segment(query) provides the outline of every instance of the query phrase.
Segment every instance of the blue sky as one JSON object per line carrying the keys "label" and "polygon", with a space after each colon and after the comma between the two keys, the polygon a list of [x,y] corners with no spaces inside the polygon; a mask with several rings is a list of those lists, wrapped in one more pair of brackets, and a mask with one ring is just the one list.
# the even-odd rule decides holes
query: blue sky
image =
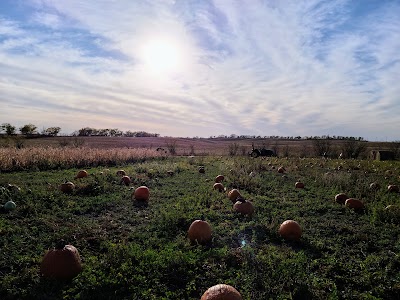
{"label": "blue sky", "polygon": [[70,133],[83,127],[108,128],[137,131],[142,130],[168,136],[210,136],[224,134],[303,136],[323,135],[361,136],[371,140],[400,140],[400,1],[370,0],[239,1],[155,0],[150,1],[108,0],[1,0],[0,8],[0,123],[10,123],[17,126],[32,123],[41,128],[60,126],[63,133]]}

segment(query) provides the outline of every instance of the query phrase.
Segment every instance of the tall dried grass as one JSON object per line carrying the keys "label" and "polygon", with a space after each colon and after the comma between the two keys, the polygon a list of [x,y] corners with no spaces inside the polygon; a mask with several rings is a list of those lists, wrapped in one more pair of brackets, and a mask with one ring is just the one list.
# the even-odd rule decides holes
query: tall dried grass
{"label": "tall dried grass", "polygon": [[83,147],[79,148],[63,148],[41,147],[33,147],[20,149],[12,148],[0,148],[0,170],[3,172],[25,170],[44,170],[64,168],[83,167],[108,166],[113,166],[126,163],[141,162],[151,158],[161,158],[167,156],[155,150],[143,148],[118,148],[104,149]]}

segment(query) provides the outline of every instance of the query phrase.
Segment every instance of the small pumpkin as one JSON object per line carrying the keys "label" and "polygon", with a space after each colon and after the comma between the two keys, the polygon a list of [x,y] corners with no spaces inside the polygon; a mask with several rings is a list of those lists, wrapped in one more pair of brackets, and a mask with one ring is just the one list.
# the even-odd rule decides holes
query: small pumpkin
{"label": "small pumpkin", "polygon": [[135,199],[140,201],[144,201],[148,202],[150,193],[148,187],[144,186],[139,186],[141,187],[136,188],[133,195]]}
{"label": "small pumpkin", "polygon": [[229,285],[225,284],[219,284],[209,288],[206,292],[202,295],[201,300],[241,300],[243,299],[240,293],[233,287]]}
{"label": "small pumpkin", "polygon": [[68,181],[63,183],[60,186],[60,188],[61,192],[66,193],[72,193],[75,187],[75,185],[71,182]]}
{"label": "small pumpkin", "polygon": [[220,191],[218,192],[223,192],[224,190],[224,185],[223,187],[222,183],[215,183],[213,186],[214,189]]}
{"label": "small pumpkin", "polygon": [[212,230],[210,225],[207,221],[203,220],[197,220],[193,221],[188,230],[188,237],[191,242],[196,242],[196,241],[201,244],[202,244],[206,243],[210,241],[212,236]]}
{"label": "small pumpkin", "polygon": [[233,209],[237,212],[242,213],[240,214],[251,216],[254,212],[254,208],[253,203],[240,197],[238,197],[237,200],[233,206]]}
{"label": "small pumpkin", "polygon": [[10,200],[11,201],[6,202],[4,206],[4,209],[8,211],[11,211],[16,209],[16,205],[15,202]]}
{"label": "small pumpkin", "polygon": [[303,182],[298,181],[298,182],[295,183],[295,188],[303,189],[305,187]]}
{"label": "small pumpkin", "polygon": [[198,169],[199,173],[205,174],[203,173],[205,173],[205,169],[204,166],[200,166]]}
{"label": "small pumpkin", "polygon": [[21,192],[21,188],[16,185],[12,184],[8,184],[7,187],[7,189],[11,192],[15,194],[19,194]]}
{"label": "small pumpkin", "polygon": [[293,220],[285,220],[280,226],[278,230],[278,232],[285,240],[289,240],[296,241],[300,239],[302,234],[302,230],[301,226],[295,221]]}
{"label": "small pumpkin", "polygon": [[241,195],[239,191],[240,190],[234,189],[233,189],[228,192],[228,197],[232,203],[236,203],[236,199],[239,197],[241,197]]}
{"label": "small pumpkin", "polygon": [[78,179],[88,177],[88,172],[85,170],[80,170],[75,177],[75,179]]}
{"label": "small pumpkin", "polygon": [[341,204],[345,204],[345,201],[350,198],[344,193],[340,193],[336,195],[335,198],[335,202]]}
{"label": "small pumpkin", "polygon": [[371,183],[369,187],[370,187],[371,190],[377,190],[381,188],[380,184],[376,182],[372,182],[374,183]]}
{"label": "small pumpkin", "polygon": [[121,176],[122,177],[126,175],[126,172],[123,170],[118,170],[116,173],[117,176]]}
{"label": "small pumpkin", "polygon": [[78,250],[72,245],[67,245],[64,241],[60,241],[53,250],[52,248],[46,252],[42,260],[40,267],[40,273],[45,277],[47,277],[62,280],[68,280],[73,278],[79,274],[82,270],[81,259]]}
{"label": "small pumpkin", "polygon": [[364,209],[364,204],[361,200],[353,198],[350,198],[345,201],[345,206],[351,209],[357,210],[361,210]]}
{"label": "small pumpkin", "polygon": [[388,205],[385,209],[385,211],[392,213],[400,213],[400,206],[396,205]]}
{"label": "small pumpkin", "polygon": [[399,186],[395,185],[388,185],[388,192],[398,193],[399,191]]}
{"label": "small pumpkin", "polygon": [[224,176],[222,175],[218,175],[217,177],[216,175],[215,182],[216,183],[222,183],[220,182],[224,181]]}
{"label": "small pumpkin", "polygon": [[174,175],[174,171],[170,170],[168,170],[167,173],[169,176],[173,176]]}
{"label": "small pumpkin", "polygon": [[125,177],[124,175],[121,179],[121,183],[126,184],[124,185],[129,186],[130,182],[131,184],[131,179],[130,177],[125,175]]}
{"label": "small pumpkin", "polygon": [[282,167],[282,166],[278,168],[278,173],[284,173],[286,171],[284,167]]}

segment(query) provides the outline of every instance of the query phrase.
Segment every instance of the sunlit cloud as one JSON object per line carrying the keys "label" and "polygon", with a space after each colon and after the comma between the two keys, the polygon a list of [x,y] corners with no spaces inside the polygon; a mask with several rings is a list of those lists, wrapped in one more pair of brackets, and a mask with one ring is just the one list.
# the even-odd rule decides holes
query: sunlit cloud
{"label": "sunlit cloud", "polygon": [[18,125],[33,123],[40,127],[60,126],[66,134],[87,126],[98,128],[112,127],[124,130],[141,130],[174,136],[207,136],[223,134],[277,135],[292,136],[326,135],[361,136],[371,139],[399,139],[400,88],[397,81],[400,76],[400,3],[388,1],[366,2],[340,1],[141,1],[91,1],[31,0],[15,6],[11,0],[0,3],[0,120]]}

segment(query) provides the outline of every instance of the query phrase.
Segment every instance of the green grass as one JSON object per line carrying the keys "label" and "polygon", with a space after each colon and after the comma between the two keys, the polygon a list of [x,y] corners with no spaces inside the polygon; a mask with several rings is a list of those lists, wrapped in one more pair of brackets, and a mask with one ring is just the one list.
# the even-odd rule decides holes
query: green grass
{"label": "green grass", "polygon": [[[79,169],[70,169],[54,171],[0,173],[0,204],[12,199],[17,205],[17,210],[10,212],[2,211],[0,215],[0,299],[199,299],[207,288],[218,283],[232,284],[241,293],[244,299],[396,299],[400,293],[400,215],[389,213],[383,209],[390,204],[400,205],[400,194],[390,194],[385,190],[388,184],[399,184],[399,162],[381,162],[304,159],[262,159],[215,157],[196,157],[192,158],[171,158],[160,161],[150,161],[108,168],[88,168],[89,178],[73,179]],[[60,282],[40,277],[39,266],[46,249],[52,248],[59,239],[64,239],[79,249],[83,264],[83,272],[69,282]],[[235,214],[226,193],[220,193],[212,189],[213,181],[218,174],[225,175],[224,185],[229,189],[239,188],[244,197],[252,201],[256,210],[252,218]],[[192,221],[202,218],[206,219],[213,228],[213,241],[206,245],[194,245],[187,240],[186,233]],[[300,241],[290,242],[284,240],[276,233],[279,226],[285,219],[294,219],[303,227],[303,234]],[[345,191],[349,196],[362,199],[367,206],[363,213],[354,212],[334,202],[334,195]],[[147,185],[152,193],[148,205],[140,205],[132,199],[133,187]],[[134,181],[130,187],[121,185],[115,172],[122,167]],[[57,186],[66,180],[74,181],[77,189],[70,195],[61,193]],[[5,189],[8,183],[20,186],[22,191],[14,193]],[[383,187],[376,192],[369,190],[369,183],[378,181]],[[287,168],[286,179],[276,171],[281,164]],[[299,179],[305,183],[305,190],[295,189],[294,183]],[[206,174],[198,173],[198,165],[205,165]],[[166,170],[173,170],[175,175],[169,176]],[[253,170],[255,177],[248,176]]]}

